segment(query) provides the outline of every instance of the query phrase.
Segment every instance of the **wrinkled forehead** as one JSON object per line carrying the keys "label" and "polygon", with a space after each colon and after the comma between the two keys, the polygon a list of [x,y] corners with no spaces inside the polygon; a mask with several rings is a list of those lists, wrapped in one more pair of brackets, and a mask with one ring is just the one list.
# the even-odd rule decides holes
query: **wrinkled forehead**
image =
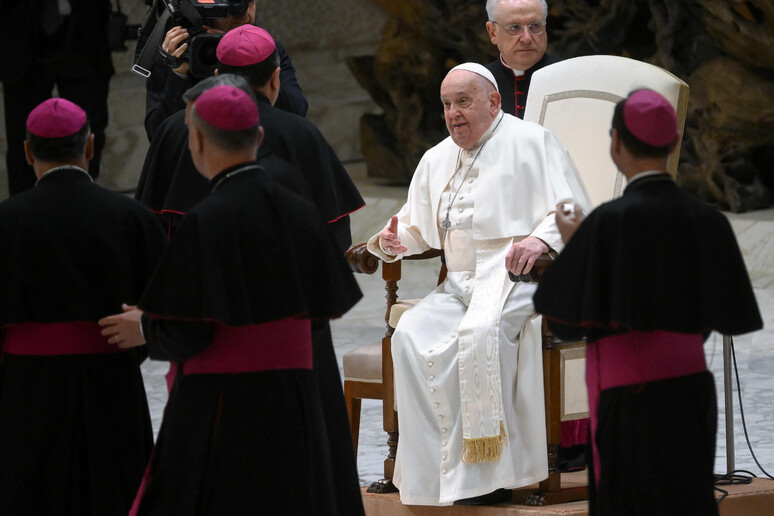
{"label": "wrinkled forehead", "polygon": [[495,9],[495,13],[498,20],[503,23],[517,23],[524,24],[537,21],[544,21],[545,17],[545,13],[542,5],[539,0],[507,0],[499,3]]}
{"label": "wrinkled forehead", "polygon": [[[443,81],[441,85],[440,94],[442,99],[447,99],[454,98],[465,95],[474,97],[486,93],[488,81],[484,78],[475,73],[465,70],[456,70],[449,73]],[[490,85],[490,89],[495,89]]]}

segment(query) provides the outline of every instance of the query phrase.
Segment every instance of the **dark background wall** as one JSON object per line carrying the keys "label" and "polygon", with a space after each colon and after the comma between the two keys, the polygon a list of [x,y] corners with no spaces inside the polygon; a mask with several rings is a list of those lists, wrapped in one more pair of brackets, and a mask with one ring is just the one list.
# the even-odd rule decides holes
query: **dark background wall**
{"label": "dark background wall", "polygon": [[[310,105],[309,113],[344,161],[366,159],[369,176],[388,183],[407,183],[421,154],[445,136],[437,90],[448,68],[467,60],[486,62],[497,56],[485,33],[485,0],[256,0],[257,13],[262,24],[287,47]],[[662,66],[689,83],[691,90],[678,179],[681,185],[730,211],[746,211],[771,206],[774,183],[774,3],[768,0],[549,0],[549,51],[563,58],[589,54],[618,54]],[[110,117],[101,183],[111,188],[130,191],[136,183],[147,146],[142,123],[145,103],[144,79],[129,71],[133,47],[130,41],[130,51],[113,54],[116,73],[111,82]],[[132,22],[142,22],[145,9],[143,0],[123,0],[122,6]],[[7,195],[4,159],[0,159],[0,200]],[[0,156],[4,156],[5,132],[0,125]]]}
{"label": "dark background wall", "polygon": [[[770,207],[774,180],[774,4],[769,0],[557,0],[549,2],[548,33],[550,51],[561,59],[591,54],[612,54],[634,58],[663,67],[687,82],[691,89],[678,178],[679,184],[727,210],[737,212]],[[447,0],[379,0],[390,16],[376,53],[350,60],[353,71],[384,113],[364,116],[361,122],[361,140],[370,175],[394,182],[408,182],[421,153],[445,134],[438,100],[438,86],[448,69],[463,61],[487,62],[497,56],[484,31],[486,16],[483,1]]]}
{"label": "dark background wall", "polygon": [[[299,80],[310,104],[309,117],[319,126],[342,160],[362,160],[359,142],[358,118],[364,113],[380,111],[369,96],[357,83],[345,64],[347,56],[372,52],[376,49],[386,17],[384,11],[370,0],[285,0],[281,1],[257,0],[256,5],[259,20],[288,50],[296,68]],[[102,172],[98,182],[110,188],[125,191],[135,188],[148,145],[144,130],[145,96],[144,79],[130,71],[135,42],[128,42],[129,51],[112,53],[116,74],[112,77],[109,101],[110,122],[107,130]],[[143,0],[121,0],[121,7],[131,23],[142,23],[146,8]],[[7,197],[7,182],[5,164],[6,143],[4,125],[0,123],[0,199]],[[0,121],[4,117],[3,106],[0,101]]]}

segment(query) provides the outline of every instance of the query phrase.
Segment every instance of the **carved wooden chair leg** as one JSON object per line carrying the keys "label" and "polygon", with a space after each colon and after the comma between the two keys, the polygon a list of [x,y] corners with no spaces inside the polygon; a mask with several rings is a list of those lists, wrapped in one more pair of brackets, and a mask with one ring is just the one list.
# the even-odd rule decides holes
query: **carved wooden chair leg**
{"label": "carved wooden chair leg", "polygon": [[345,398],[347,411],[350,417],[350,426],[353,443],[355,457],[357,457],[359,437],[359,432],[361,408],[361,399],[354,396],[351,386],[345,381]]}
{"label": "carved wooden chair leg", "polygon": [[394,474],[394,469],[398,438],[397,430],[393,432],[388,432],[388,447],[389,449],[387,457],[384,462],[384,473],[385,477],[373,482],[367,489],[367,493],[378,493],[380,494],[398,492],[397,488],[393,483],[392,479]]}
{"label": "carved wooden chair leg", "polygon": [[383,408],[383,428],[388,436],[388,455],[384,462],[384,478],[374,482],[368,488],[368,493],[389,493],[399,491],[392,482],[398,441],[398,415],[395,409],[393,365],[391,358],[391,338],[394,330],[388,325],[387,333],[382,342],[384,391]]}

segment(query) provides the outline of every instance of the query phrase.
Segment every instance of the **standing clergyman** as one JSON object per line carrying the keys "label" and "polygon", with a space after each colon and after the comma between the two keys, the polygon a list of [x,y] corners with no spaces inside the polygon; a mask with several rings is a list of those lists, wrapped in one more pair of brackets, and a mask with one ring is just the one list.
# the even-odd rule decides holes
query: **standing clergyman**
{"label": "standing clergyman", "polygon": [[703,343],[712,330],[731,335],[761,329],[762,322],[747,272],[731,226],[720,211],[679,188],[667,171],[667,160],[679,140],[675,111],[665,98],[652,90],[638,90],[616,105],[612,125],[611,157],[629,183],[622,197],[599,206],[584,220],[580,211],[557,212],[556,221],[568,246],[542,275],[534,304],[557,336],[571,341],[586,336],[586,378],[590,412],[593,458],[590,488],[592,515],[718,515],[713,489],[717,410],[714,379],[705,362]]}

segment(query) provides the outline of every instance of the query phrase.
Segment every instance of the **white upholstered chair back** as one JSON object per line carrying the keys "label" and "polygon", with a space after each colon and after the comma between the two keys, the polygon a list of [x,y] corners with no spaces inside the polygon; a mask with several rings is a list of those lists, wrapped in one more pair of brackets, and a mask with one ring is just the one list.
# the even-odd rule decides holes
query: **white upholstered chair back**
{"label": "white upholstered chair back", "polygon": [[[601,203],[619,196],[625,186],[625,180],[610,158],[610,129],[615,104],[634,90],[647,87],[664,95],[676,109],[679,131],[682,136],[687,106],[689,86],[674,75],[659,67],[629,58],[603,55],[595,55],[569,59],[547,66],[533,74],[527,98],[524,119],[536,122],[552,131],[567,148],[578,169],[581,182],[593,207]],[[678,144],[668,163],[669,173],[676,176],[680,145]]]}

